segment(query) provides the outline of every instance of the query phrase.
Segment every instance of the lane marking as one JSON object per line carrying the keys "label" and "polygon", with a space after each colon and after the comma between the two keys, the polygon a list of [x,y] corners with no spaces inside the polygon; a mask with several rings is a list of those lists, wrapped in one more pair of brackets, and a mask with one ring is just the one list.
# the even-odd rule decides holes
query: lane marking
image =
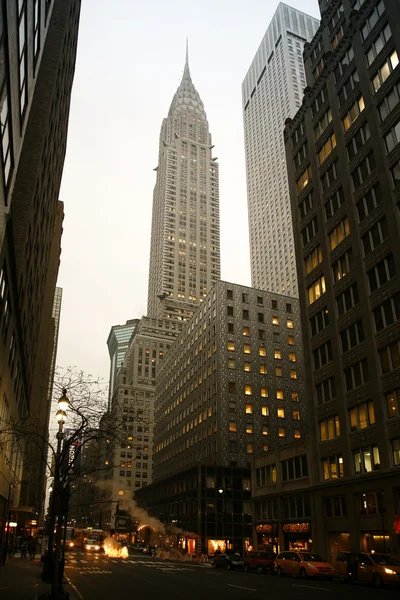
{"label": "lane marking", "polygon": [[256,589],[240,586],[231,584],[227,584],[228,587],[232,587],[246,590],[251,591],[258,592],[258,590]]}
{"label": "lane marking", "polygon": [[69,584],[75,592],[79,597],[82,600],[84,600],[83,596],[81,594],[76,587],[72,582],[67,575],[64,575],[67,580]]}
{"label": "lane marking", "polygon": [[330,592],[331,590],[327,588],[317,587],[308,585],[292,584],[293,587],[298,587],[312,589],[326,591]]}

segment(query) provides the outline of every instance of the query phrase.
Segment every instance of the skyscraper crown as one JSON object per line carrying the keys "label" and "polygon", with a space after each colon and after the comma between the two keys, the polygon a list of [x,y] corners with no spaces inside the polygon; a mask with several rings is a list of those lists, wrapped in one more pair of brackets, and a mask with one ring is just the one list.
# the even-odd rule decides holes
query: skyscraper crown
{"label": "skyscraper crown", "polygon": [[193,111],[205,119],[207,118],[203,103],[191,79],[188,58],[188,47],[186,47],[186,58],[183,75],[181,83],[176,92],[172,101],[169,111],[169,116],[176,112]]}

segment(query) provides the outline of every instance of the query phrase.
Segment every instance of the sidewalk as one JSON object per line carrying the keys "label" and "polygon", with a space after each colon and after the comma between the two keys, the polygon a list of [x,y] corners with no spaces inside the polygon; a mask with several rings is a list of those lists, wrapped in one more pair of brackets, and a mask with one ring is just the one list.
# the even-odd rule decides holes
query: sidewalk
{"label": "sidewalk", "polygon": [[[19,553],[9,560],[8,559],[5,565],[0,567],[0,596],[1,600],[38,600],[39,597],[50,592],[52,585],[41,581],[43,566],[39,557],[34,560],[25,559],[21,559]],[[64,589],[69,592],[71,600],[80,600],[68,583],[64,583]]]}

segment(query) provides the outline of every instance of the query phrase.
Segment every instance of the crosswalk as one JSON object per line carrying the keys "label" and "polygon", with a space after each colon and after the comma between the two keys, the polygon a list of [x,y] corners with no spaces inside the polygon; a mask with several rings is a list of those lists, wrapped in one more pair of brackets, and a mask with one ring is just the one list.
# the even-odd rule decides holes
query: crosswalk
{"label": "crosswalk", "polygon": [[187,571],[193,571],[199,567],[206,568],[211,566],[207,563],[201,563],[194,565],[185,562],[179,563],[173,563],[168,561],[143,559],[130,557],[127,559],[121,559],[109,558],[103,555],[96,554],[91,556],[92,560],[87,560],[86,555],[83,555],[85,558],[76,553],[66,554],[65,570],[74,571],[81,575],[90,576],[99,576],[113,574],[109,567],[110,564],[124,564],[128,568],[132,568],[136,566],[151,568],[167,573],[172,573]]}

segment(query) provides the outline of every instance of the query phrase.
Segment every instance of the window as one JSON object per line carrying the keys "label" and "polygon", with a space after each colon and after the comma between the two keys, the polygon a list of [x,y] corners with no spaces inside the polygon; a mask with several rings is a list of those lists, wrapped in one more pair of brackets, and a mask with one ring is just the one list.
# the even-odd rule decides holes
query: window
{"label": "window", "polygon": [[336,282],[340,280],[344,277],[349,274],[353,267],[353,259],[352,250],[350,249],[346,252],[332,265],[334,280]]}
{"label": "window", "polygon": [[316,65],[313,71],[314,82],[315,81],[318,79],[318,78],[323,69],[324,65],[324,63],[323,59],[320,59]]}
{"label": "window", "polygon": [[268,389],[268,388],[264,386],[260,388],[260,393],[261,397],[268,397],[269,394]]}
{"label": "window", "polygon": [[387,151],[387,153],[390,153],[400,141],[400,119],[390,130],[388,134],[384,137]]}
{"label": "window", "polygon": [[294,132],[292,139],[292,145],[293,147],[299,142],[301,138],[304,134],[304,130],[303,123],[302,121]]}
{"label": "window", "polygon": [[379,288],[395,276],[395,264],[393,254],[389,254],[381,261],[375,266],[367,272],[369,283],[371,293]]}
{"label": "window", "polygon": [[295,345],[295,339],[293,335],[288,335],[288,345]]}
{"label": "window", "polygon": [[249,320],[249,310],[245,309],[243,311],[243,319],[245,320]]}
{"label": "window", "polygon": [[329,220],[339,209],[343,205],[345,201],[343,188],[339,187],[338,189],[332,196],[325,204],[325,208],[326,220]]}
{"label": "window", "polygon": [[285,417],[285,409],[283,408],[278,408],[277,411],[277,415],[278,419],[284,419]]}
{"label": "window", "polygon": [[232,352],[235,351],[235,345],[233,341],[228,341],[227,346],[228,351]]}
{"label": "window", "polygon": [[275,325],[279,325],[279,318],[277,316],[273,316],[272,319],[272,324]]}
{"label": "window", "polygon": [[380,188],[378,183],[374,187],[369,190],[366,194],[357,204],[357,209],[359,221],[361,222],[380,204],[381,200],[381,193]]}
{"label": "window", "polygon": [[396,51],[393,51],[389,57],[387,57],[385,61],[375,74],[372,80],[373,87],[375,92],[377,92],[389,76],[397,66],[399,61],[398,56]]}
{"label": "window", "polygon": [[252,443],[247,443],[247,453],[250,454],[254,453],[254,444]]}
{"label": "window", "polygon": [[332,116],[331,109],[328,109],[324,114],[314,129],[315,140],[319,140],[318,139],[326,129],[329,125],[332,120]]}
{"label": "window", "polygon": [[372,446],[364,448],[355,450],[353,452],[354,470],[355,474],[370,472],[380,469],[380,462],[379,451],[378,446]]}
{"label": "window", "polygon": [[313,337],[322,331],[329,326],[329,316],[327,307],[326,306],[318,312],[312,317],[310,318],[311,332]]}
{"label": "window", "polygon": [[229,322],[227,324],[227,328],[229,333],[233,333],[234,331],[234,324]]}
{"label": "window", "polygon": [[304,247],[317,233],[318,231],[318,224],[317,217],[314,217],[303,229],[301,233]]}
{"label": "window", "polygon": [[355,192],[369,176],[375,167],[375,162],[374,157],[372,151],[368,156],[363,159],[356,168],[352,172],[352,178],[353,188]]}
{"label": "window", "polygon": [[311,286],[307,288],[309,303],[311,305],[321,297],[326,291],[325,281],[325,277],[323,276],[314,282]]}
{"label": "window", "polygon": [[307,167],[303,172],[299,178],[296,183],[298,193],[300,193],[308,184],[311,179],[311,167]]}
{"label": "window", "polygon": [[345,352],[363,342],[365,338],[364,335],[362,320],[358,320],[340,333],[342,345],[342,351]]}
{"label": "window", "polygon": [[400,161],[397,161],[393,167],[391,169],[391,173],[392,177],[393,185],[395,188],[400,185]]}
{"label": "window", "polygon": [[228,389],[229,393],[235,393],[235,382],[229,382],[228,385]]}
{"label": "window", "polygon": [[276,483],[276,464],[272,464],[261,467],[255,469],[256,479],[256,487],[259,487]]}
{"label": "window", "polygon": [[354,283],[338,296],[336,298],[338,313],[339,317],[346,313],[359,303],[358,287],[356,283]]}
{"label": "window", "polygon": [[361,30],[362,37],[364,41],[368,36],[375,26],[378,21],[380,17],[384,12],[384,5],[383,0],[380,1],[374,8],[367,18],[364,25]]}
{"label": "window", "polygon": [[274,358],[280,360],[281,358],[281,351],[278,349],[277,348],[274,352]]}
{"label": "window", "polygon": [[251,404],[246,404],[245,409],[246,414],[252,415],[253,413],[253,405]]}
{"label": "window", "polygon": [[258,332],[258,339],[261,340],[265,340],[265,331],[261,329],[259,329]]}
{"label": "window", "polygon": [[364,429],[374,424],[375,424],[375,418],[373,402],[372,401],[368,401],[349,410],[350,428],[352,432],[355,431]]}
{"label": "window", "polygon": [[275,376],[278,377],[282,377],[283,372],[281,367],[276,367],[275,370]]}
{"label": "window", "polygon": [[244,354],[251,354],[251,348],[250,344],[246,344],[246,342],[243,347],[243,350]]}
{"label": "window", "polygon": [[324,86],[318,94],[314,101],[313,100],[312,109],[313,117],[317,116],[316,115],[322,107],[328,97],[326,92],[326,88]]}
{"label": "window", "polygon": [[336,147],[336,137],[334,133],[333,133],[324,144],[318,152],[319,165],[322,165]]}
{"label": "window", "polygon": [[309,274],[313,269],[317,267],[318,264],[322,262],[322,251],[320,246],[318,246],[306,257],[305,262],[305,264],[306,274]]}
{"label": "window", "polygon": [[254,433],[253,429],[253,425],[248,423],[247,425],[246,423],[246,433],[248,434],[252,434]]}
{"label": "window", "polygon": [[337,177],[338,173],[337,160],[334,161],[326,170],[321,176],[320,180],[321,184],[322,191],[323,193],[327,191],[329,187],[333,184]]}
{"label": "window", "polygon": [[347,151],[349,160],[351,161],[366,143],[370,137],[370,132],[369,125],[370,124],[366,123],[360,127],[351,139],[347,146]]}
{"label": "window", "polygon": [[284,427],[279,427],[278,430],[278,436],[279,438],[283,438],[286,437],[286,428]]}
{"label": "window", "polygon": [[369,492],[359,494],[359,499],[360,501],[359,506],[360,510],[359,511],[361,515],[374,515],[378,514],[383,513],[384,505],[384,498],[382,492],[369,491]]}
{"label": "window", "polygon": [[245,395],[249,395],[251,396],[253,394],[252,387],[251,385],[245,385]]}
{"label": "window", "polygon": [[259,305],[263,305],[263,297],[257,297],[257,304]]}
{"label": "window", "polygon": [[305,454],[298,456],[281,461],[281,467],[282,481],[286,481],[298,479],[308,476],[307,456]]}
{"label": "window", "polygon": [[366,358],[358,362],[346,369],[344,371],[346,383],[346,390],[350,391],[360,386],[369,381],[368,367]]}
{"label": "window", "polygon": [[332,38],[331,43],[332,49],[335,50],[337,46],[343,37],[344,30],[343,26],[340,26],[339,28]]}
{"label": "window", "polygon": [[330,249],[333,250],[350,234],[350,229],[348,219],[347,217],[339,223],[329,235]]}
{"label": "window", "polygon": [[326,480],[342,478],[344,475],[343,463],[343,459],[341,455],[334,455],[324,459],[322,459],[323,479]]}
{"label": "window", "polygon": [[290,372],[290,378],[293,379],[297,379],[297,371],[295,369],[291,369]]}
{"label": "window", "polygon": [[266,405],[262,405],[261,410],[261,415],[264,416],[269,416],[269,407]]}
{"label": "window", "polygon": [[300,216],[300,219],[304,218],[313,207],[314,203],[313,202],[313,197],[311,192],[310,192],[299,205],[298,208]]}
{"label": "window", "polygon": [[322,499],[323,501],[324,515],[329,518],[334,517],[338,517],[347,516],[347,509],[346,496],[341,496],[326,497]]}
{"label": "window", "polygon": [[294,353],[289,353],[289,361],[292,362],[296,362],[296,354]]}
{"label": "window", "polygon": [[329,377],[320,383],[316,385],[316,389],[317,403],[318,405],[322,405],[324,403],[328,402],[336,397],[336,393],[335,382],[334,377]]}
{"label": "window", "polygon": [[248,303],[248,293],[242,293],[242,302],[247,303]]}
{"label": "window", "polygon": [[234,314],[234,307],[232,306],[227,306],[227,315],[229,316],[233,316]]}
{"label": "window", "polygon": [[385,374],[400,367],[400,343],[397,339],[396,341],[387,346],[379,351],[381,366],[382,374]]}
{"label": "window", "polygon": [[233,299],[233,290],[229,290],[228,288],[227,293],[227,299]]}
{"label": "window", "polygon": [[232,432],[236,432],[237,430],[237,426],[235,421],[230,421],[229,424],[229,431]]}
{"label": "window", "polygon": [[243,336],[248,337],[250,336],[250,328],[248,327],[243,327]]}
{"label": "window", "polygon": [[228,359],[228,368],[231,369],[235,369],[235,359]]}
{"label": "window", "polygon": [[400,87],[398,83],[392,87],[392,88],[387,94],[381,103],[379,104],[378,109],[381,121],[383,121],[397,106],[400,101]]}
{"label": "window", "polygon": [[299,410],[296,409],[292,411],[292,417],[294,421],[300,421],[300,414]]}
{"label": "window", "polygon": [[290,314],[291,312],[292,314],[292,305],[290,303],[286,303],[286,312]]}
{"label": "window", "polygon": [[339,416],[335,415],[323,420],[319,422],[320,437],[320,441],[325,441],[334,439],[340,436],[340,429]]}
{"label": "window", "polygon": [[295,155],[293,161],[294,159],[295,169],[299,168],[304,159],[306,158],[307,154],[307,143],[304,143],[300,148],[298,152]]}
{"label": "window", "polygon": [[396,466],[400,466],[400,437],[392,440],[391,441],[392,448],[393,464]]}
{"label": "window", "polygon": [[281,389],[277,389],[276,392],[276,398],[279,400],[283,400],[284,398],[284,391]]}
{"label": "window", "polygon": [[287,319],[287,328],[290,329],[294,329],[294,323],[292,319]]}
{"label": "window", "polygon": [[[353,94],[354,90],[358,87],[359,81],[359,77],[358,73],[355,69],[347,78],[339,90],[338,94],[339,102],[340,106],[343,106],[349,97]],[[336,70],[335,74],[338,71]]]}
{"label": "window", "polygon": [[328,363],[332,361],[332,350],[331,341],[329,340],[323,344],[313,351],[314,365],[315,370],[317,370]]}
{"label": "window", "polygon": [[391,37],[391,30],[389,25],[387,24],[380,32],[379,34],[372,43],[369,49],[366,54],[368,66],[372,66],[371,65],[377,57]]}
{"label": "window", "polygon": [[[262,428],[262,435],[264,436],[268,436],[269,434],[269,427],[265,425],[263,425]],[[269,416],[269,410],[267,406],[268,412],[267,410]]]}
{"label": "window", "polygon": [[400,416],[400,388],[399,388],[385,395],[388,417],[388,419],[394,418]]}
{"label": "window", "polygon": [[294,431],[293,435],[294,439],[300,439],[301,437],[301,430],[298,428],[294,428],[294,430],[292,431]]}
{"label": "window", "polygon": [[400,318],[400,294],[396,294],[395,296],[390,298],[386,300],[381,304],[375,308],[373,310],[376,331],[378,332],[385,328],[389,326]]}
{"label": "window", "polygon": [[343,125],[346,133],[353,123],[354,123],[365,107],[364,101],[362,96],[360,96],[357,101],[353,104],[346,115],[343,120]]}
{"label": "window", "polygon": [[252,368],[251,363],[249,362],[244,362],[244,371],[247,372],[251,372]]}
{"label": "window", "polygon": [[20,113],[23,117],[27,102],[27,10],[25,2],[19,2],[18,31],[19,66],[19,84],[20,106]]}
{"label": "window", "polygon": [[258,322],[260,323],[264,323],[264,313],[258,313]]}
{"label": "window", "polygon": [[388,232],[386,218],[384,217],[372,226],[369,230],[362,238],[363,245],[364,251],[365,256],[367,256],[381,244],[388,236]]}

